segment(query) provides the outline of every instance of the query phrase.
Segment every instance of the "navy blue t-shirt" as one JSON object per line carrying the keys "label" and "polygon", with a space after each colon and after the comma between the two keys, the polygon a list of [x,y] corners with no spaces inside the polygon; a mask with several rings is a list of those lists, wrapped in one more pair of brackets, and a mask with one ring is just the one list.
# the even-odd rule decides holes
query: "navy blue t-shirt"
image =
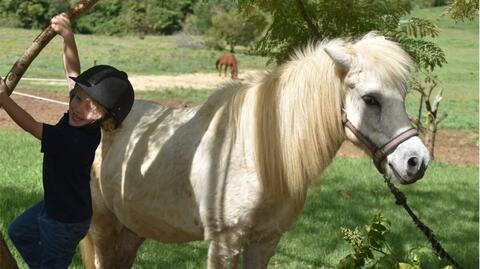
{"label": "navy blue t-shirt", "polygon": [[96,149],[99,144],[101,136],[100,126],[96,125],[91,125],[83,127],[73,127],[68,124],[68,113],[66,113],[55,126],[47,124],[43,124],[43,129],[41,145],[41,150],[44,154],[43,165],[43,177],[44,199],[46,211],[49,217],[64,223],[73,223],[85,221],[92,216],[92,208],[90,186],[90,173]]}

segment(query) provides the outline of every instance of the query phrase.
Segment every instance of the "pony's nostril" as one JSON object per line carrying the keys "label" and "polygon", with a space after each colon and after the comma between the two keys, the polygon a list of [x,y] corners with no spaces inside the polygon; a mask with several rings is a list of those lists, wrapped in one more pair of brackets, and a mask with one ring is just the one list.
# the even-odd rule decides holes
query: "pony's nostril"
{"label": "pony's nostril", "polygon": [[407,164],[408,165],[407,170],[407,175],[412,178],[411,179],[413,183],[414,182],[419,179],[422,178],[425,172],[426,168],[425,161],[422,159],[417,158],[419,157],[412,157],[408,159]]}
{"label": "pony's nostril", "polygon": [[412,158],[408,159],[408,163],[407,161],[409,167],[415,167],[417,166],[419,162],[418,163],[418,158],[416,157],[410,157]]}

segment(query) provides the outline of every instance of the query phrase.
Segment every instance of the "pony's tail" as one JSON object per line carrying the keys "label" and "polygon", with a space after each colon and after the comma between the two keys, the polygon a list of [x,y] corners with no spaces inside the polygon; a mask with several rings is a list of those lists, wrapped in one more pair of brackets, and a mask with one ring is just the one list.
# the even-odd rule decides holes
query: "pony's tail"
{"label": "pony's tail", "polygon": [[219,58],[216,62],[215,67],[216,65],[216,70],[219,70],[218,66],[219,66],[220,59]]}
{"label": "pony's tail", "polygon": [[95,265],[94,261],[95,257],[93,240],[91,235],[92,234],[88,233],[87,234],[84,238],[80,243],[81,253],[84,266],[85,269],[95,269]]}

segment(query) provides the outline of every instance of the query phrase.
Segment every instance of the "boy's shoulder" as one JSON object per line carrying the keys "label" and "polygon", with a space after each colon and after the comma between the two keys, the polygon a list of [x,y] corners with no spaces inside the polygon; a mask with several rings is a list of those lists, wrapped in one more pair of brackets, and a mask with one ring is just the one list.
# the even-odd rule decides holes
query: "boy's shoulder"
{"label": "boy's shoulder", "polygon": [[62,152],[62,154],[67,154],[69,153],[76,154],[84,152],[93,153],[100,142],[101,136],[101,132],[100,125],[96,123],[89,126],[76,127],[68,125],[68,112],[59,120],[59,122],[55,125],[44,124],[41,145],[41,151],[45,153],[57,153]]}

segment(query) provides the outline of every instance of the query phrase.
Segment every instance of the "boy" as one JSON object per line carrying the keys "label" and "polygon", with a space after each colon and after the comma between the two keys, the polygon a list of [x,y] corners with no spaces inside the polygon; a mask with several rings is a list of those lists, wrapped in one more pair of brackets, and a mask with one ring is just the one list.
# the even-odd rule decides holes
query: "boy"
{"label": "boy", "polygon": [[30,268],[68,268],[79,242],[88,231],[92,214],[91,194],[89,185],[91,168],[95,152],[101,137],[100,129],[111,130],[118,127],[132,107],[134,96],[133,89],[125,73],[110,66],[102,65],[91,68],[79,75],[80,66],[77,49],[68,18],[62,14],[51,19],[52,28],[64,38],[64,67],[70,87],[74,85],[71,91],[68,111],[55,126],[37,122],[11,99],[6,92],[5,84],[0,85],[0,104],[11,118],[22,128],[41,141],[41,150],[44,154],[43,167],[43,177],[44,199],[16,218],[10,225],[8,233],[13,243]]}

